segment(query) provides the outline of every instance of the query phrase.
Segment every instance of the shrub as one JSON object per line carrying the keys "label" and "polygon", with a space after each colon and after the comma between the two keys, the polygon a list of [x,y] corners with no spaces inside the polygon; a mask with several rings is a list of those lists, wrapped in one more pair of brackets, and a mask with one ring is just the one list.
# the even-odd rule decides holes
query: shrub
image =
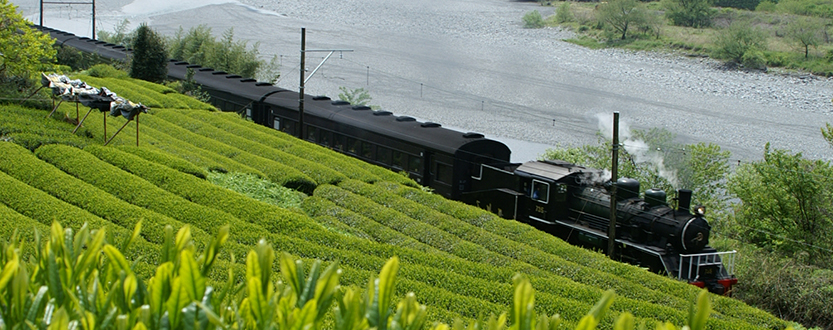
{"label": "shrub", "polygon": [[123,78],[127,77],[127,73],[123,71],[117,69],[111,65],[103,64],[98,64],[89,68],[86,72],[87,76],[102,78]]}
{"label": "shrub", "polygon": [[573,22],[575,19],[573,14],[571,10],[570,3],[565,1],[557,7],[555,19],[557,23],[561,24],[569,22]]}
{"label": "shrub", "polygon": [[538,10],[534,10],[527,13],[523,16],[524,28],[541,28],[545,26],[542,16]]}
{"label": "shrub", "polygon": [[711,26],[712,20],[717,11],[711,7],[711,0],[664,0],[663,6],[666,10],[665,15],[671,21],[673,25],[700,28]]}
{"label": "shrub", "polygon": [[750,23],[741,21],[735,21],[728,27],[721,30],[718,34],[715,41],[715,56],[733,61],[737,63],[742,63],[744,54],[753,50],[764,50],[766,37],[763,31],[758,28],[752,27]]}
{"label": "shrub", "polygon": [[766,64],[767,62],[764,53],[759,50],[755,49],[746,52],[743,54],[741,63],[745,68],[752,69],[758,69],[756,70],[766,69]]}
{"label": "shrub", "polygon": [[202,179],[206,179],[208,176],[208,172],[201,168],[183,159],[172,156],[148,147],[124,146],[118,146],[117,148],[121,150],[138,156],[152,162],[166,166],[184,173],[190,174]]}

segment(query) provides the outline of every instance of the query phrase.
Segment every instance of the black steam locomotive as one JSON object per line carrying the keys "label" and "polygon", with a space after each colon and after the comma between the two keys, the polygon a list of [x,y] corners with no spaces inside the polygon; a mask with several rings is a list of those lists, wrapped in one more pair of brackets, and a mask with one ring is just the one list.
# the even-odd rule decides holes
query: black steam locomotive
{"label": "black steam locomotive", "polygon": [[[615,245],[621,259],[725,295],[737,281],[733,274],[734,252],[720,253],[708,246],[710,226],[703,216],[703,207],[690,207],[691,191],[680,190],[676,198],[676,210],[666,203],[667,197],[663,191],[648,189],[640,199],[639,182],[623,178],[614,183],[600,181],[601,171],[557,161],[533,161],[522,164],[509,162],[511,150],[503,143],[489,139],[478,133],[464,133],[443,128],[438,123],[420,122],[411,117],[394,115],[388,111],[375,111],[365,106],[353,106],[346,102],[323,97],[303,95],[305,106],[304,121],[299,120],[299,93],[247,78],[179,61],[172,60],[168,65],[168,74],[171,78],[183,80],[190,69],[195,81],[211,95],[211,102],[220,110],[237,112],[260,124],[297,136],[303,131],[303,139],[389,169],[407,172],[411,178],[441,195],[487,209],[504,218],[525,222],[574,244],[606,251],[608,243],[607,229],[610,221],[610,186],[616,185],[617,223]],[[122,47],[43,27],[38,27],[56,38],[58,45],[67,46],[115,60],[124,60],[131,50]]]}

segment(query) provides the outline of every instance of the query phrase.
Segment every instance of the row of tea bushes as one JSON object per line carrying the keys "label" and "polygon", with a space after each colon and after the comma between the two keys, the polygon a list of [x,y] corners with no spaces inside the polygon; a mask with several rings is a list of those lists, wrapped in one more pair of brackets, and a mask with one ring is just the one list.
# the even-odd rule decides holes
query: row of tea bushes
{"label": "row of tea bushes", "polygon": [[[57,118],[47,119],[43,118],[49,113],[46,111],[21,107],[14,105],[2,105],[0,108],[0,135],[5,139],[10,140],[31,150],[35,149],[42,144],[53,143],[60,143],[82,147],[90,142],[88,139],[71,133],[71,126]],[[60,109],[68,109],[67,105],[61,105]],[[59,117],[60,113],[53,116]]]}
{"label": "row of tea bushes", "polygon": [[346,176],[322,164],[315,162],[257,143],[181,114],[177,111],[169,110],[162,110],[154,113],[155,117],[161,118],[201,136],[220,142],[241,150],[279,163],[288,165],[307,175],[319,184],[335,184],[347,178]]}
{"label": "row of tea bushes", "polygon": [[[37,156],[64,171],[128,203],[166,216],[185,224],[190,224],[203,231],[210,233],[228,224],[246,230],[258,230],[258,226],[250,226],[227,213],[196,204],[161,189],[152,184],[101,160],[84,150],[60,145],[47,145],[36,150]],[[240,241],[239,244],[256,244],[257,240],[251,241]]]}
{"label": "row of tea bushes", "polygon": [[249,166],[256,168],[266,174],[268,179],[280,185],[307,193],[311,193],[317,184],[313,179],[295,168],[227,145],[218,141],[206,138],[190,131],[182,127],[172,124],[156,116],[146,116],[150,118],[142,122],[159,131],[163,131],[172,137],[181,141],[180,143],[185,143],[213,152]]}
{"label": "row of tea bushes", "polygon": [[[66,224],[73,229],[79,229],[86,223],[95,228],[104,228],[111,234],[116,241],[125,241],[130,239],[132,232],[65,202],[59,200],[44,192],[34,188],[4,173],[0,172],[0,196],[0,202],[6,205],[11,209],[20,214],[42,224],[50,224],[56,219],[65,219]],[[131,260],[141,260],[145,262],[154,263],[160,259],[158,247],[140,237],[135,239],[132,247],[127,254]]]}
{"label": "row of tea bushes", "polygon": [[197,166],[190,162],[166,153],[158,151],[154,148],[144,147],[139,147],[128,145],[117,146],[118,149],[138,156],[150,161],[166,166],[184,173],[193,175],[198,178],[205,179],[208,177],[208,173],[204,168]]}
{"label": "row of tea bushes", "polygon": [[[305,229],[317,229],[321,228],[305,215],[278,208],[217,186],[207,181],[146,160],[137,156],[112,148],[97,146],[88,146],[85,150],[106,162],[143,179],[155,188],[183,199],[210,209],[228,214],[237,221],[233,228],[237,230],[260,232],[278,232],[291,233],[296,230]],[[212,224],[213,228],[218,228],[218,224]]]}
{"label": "row of tea bushes", "polygon": [[[32,187],[39,189],[61,200],[74,205],[122,227],[126,229],[134,228],[140,221],[144,220],[143,236],[146,240],[158,244],[162,243],[165,227],[170,226],[177,230],[185,225],[181,222],[155,212],[127,203],[100,189],[76,178],[43,161],[27,150],[15,144],[9,143],[0,143],[0,170]],[[202,230],[192,228],[191,232],[198,243],[207,243],[211,236]],[[45,146],[41,148],[47,149],[53,146]]]}
{"label": "row of tea bushes", "polygon": [[[264,132],[257,129],[260,125],[240,120],[235,114],[218,112],[196,111],[181,111],[185,114],[195,119],[208,123],[224,131],[267,147],[276,149],[311,161],[320,164],[325,164],[329,167],[351,178],[365,182],[375,182],[381,180],[380,176],[374,174],[368,169],[369,165],[352,158],[336,153],[329,152],[316,145],[286,136],[286,134],[273,130]],[[415,182],[401,182],[415,186]]]}
{"label": "row of tea bushes", "polygon": [[[376,185],[382,190],[387,190],[443,213],[464,221],[515,241],[522,242],[542,251],[562,257],[567,260],[591,269],[595,269],[624,279],[629,282],[636,283],[665,294],[665,299],[655,301],[659,305],[679,305],[673,297],[690,297],[699,290],[694,286],[684,285],[660,275],[651,273],[627,264],[612,262],[604,255],[567,244],[554,238],[550,235],[527,225],[502,219],[491,213],[473,206],[450,200],[412,188],[383,182]],[[726,316],[746,320],[750,323],[764,327],[781,328],[785,326],[785,322],[761,310],[752,308],[741,302],[730,298],[713,296],[715,311]]]}

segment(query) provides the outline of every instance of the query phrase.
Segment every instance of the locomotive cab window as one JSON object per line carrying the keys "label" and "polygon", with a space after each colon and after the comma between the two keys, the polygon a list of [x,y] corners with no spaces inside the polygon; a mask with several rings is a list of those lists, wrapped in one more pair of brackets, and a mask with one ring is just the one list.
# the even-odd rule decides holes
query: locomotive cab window
{"label": "locomotive cab window", "polygon": [[533,200],[539,201],[544,203],[548,203],[549,191],[549,183],[533,180],[532,184],[531,195],[530,195]]}

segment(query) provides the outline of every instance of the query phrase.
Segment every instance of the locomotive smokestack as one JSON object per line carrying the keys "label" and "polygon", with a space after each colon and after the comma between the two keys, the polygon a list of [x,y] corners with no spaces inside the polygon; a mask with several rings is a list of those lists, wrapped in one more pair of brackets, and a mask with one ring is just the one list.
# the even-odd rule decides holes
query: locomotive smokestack
{"label": "locomotive smokestack", "polygon": [[679,212],[684,212],[687,214],[691,214],[690,207],[691,203],[692,191],[688,189],[680,189],[677,191],[678,209]]}

